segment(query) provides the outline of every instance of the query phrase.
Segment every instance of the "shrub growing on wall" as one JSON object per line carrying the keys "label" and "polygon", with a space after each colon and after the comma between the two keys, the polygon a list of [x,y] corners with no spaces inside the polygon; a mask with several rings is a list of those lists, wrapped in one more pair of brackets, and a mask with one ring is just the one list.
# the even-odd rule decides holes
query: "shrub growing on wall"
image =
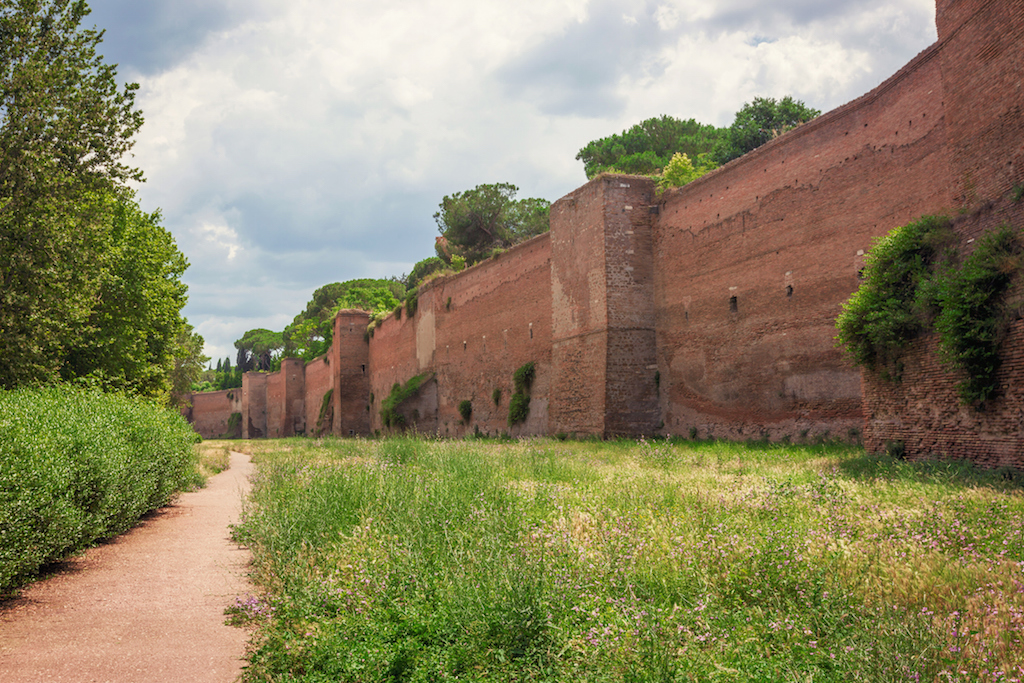
{"label": "shrub growing on wall", "polygon": [[400,427],[405,425],[405,417],[398,409],[401,404],[418,393],[423,383],[433,377],[433,373],[426,373],[412,377],[404,384],[395,383],[388,397],[383,400],[380,411],[382,422],[385,427]]}
{"label": "shrub growing on wall", "polygon": [[999,349],[1008,315],[1003,306],[1004,294],[1010,285],[1013,275],[1021,269],[1021,244],[1018,233],[1006,225],[980,239],[974,251],[956,273],[942,281],[938,293],[941,312],[935,322],[944,361],[954,368],[965,371],[968,377],[957,385],[961,398],[967,404],[984,401],[991,397],[996,389],[994,378],[1000,364]]}
{"label": "shrub growing on wall", "polygon": [[535,364],[531,361],[518,368],[513,374],[514,392],[510,400],[508,422],[510,427],[525,421],[528,415],[530,399],[530,391],[536,373]]}
{"label": "shrub growing on wall", "polygon": [[1018,231],[1006,225],[982,238],[961,266],[956,238],[949,219],[929,215],[876,240],[863,272],[864,283],[845,304],[837,320],[838,338],[855,364],[879,373],[883,380],[899,381],[902,371],[901,356],[910,342],[924,332],[937,331],[942,361],[967,375],[957,386],[963,403],[972,404],[988,400],[996,390],[994,378],[999,366],[999,344],[1008,320],[1002,303],[1015,273],[1021,270],[1021,241]]}

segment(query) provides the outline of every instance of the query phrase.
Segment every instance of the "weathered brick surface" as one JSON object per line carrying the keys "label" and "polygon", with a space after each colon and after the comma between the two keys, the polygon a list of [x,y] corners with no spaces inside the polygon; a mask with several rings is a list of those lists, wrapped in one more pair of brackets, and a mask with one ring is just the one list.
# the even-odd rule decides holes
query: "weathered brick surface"
{"label": "weathered brick surface", "polygon": [[551,215],[553,324],[553,388],[551,398],[552,431],[607,436],[626,434],[651,434],[658,428],[658,407],[655,386],[655,336],[654,281],[651,232],[654,186],[648,178],[624,176],[601,176],[554,204]]}
{"label": "weathered brick surface", "polygon": [[266,414],[267,423],[266,437],[271,438],[280,438],[304,434],[306,430],[304,402],[304,365],[302,359],[286,358],[282,362],[280,371],[267,374],[266,387]]}
{"label": "weathered brick surface", "polygon": [[363,311],[346,309],[339,312],[335,319],[333,336],[334,342],[330,354],[332,361],[334,389],[332,403],[333,422],[332,433],[339,436],[367,435],[371,432],[369,405],[370,381],[369,346],[364,336],[370,315]]}
{"label": "weathered brick surface", "polygon": [[263,438],[267,436],[267,377],[266,373],[248,372],[243,375],[242,397],[242,438],[246,439]]}
{"label": "weathered brick surface", "polygon": [[240,423],[229,435],[229,424],[232,413],[242,413],[242,389],[231,389],[219,391],[192,394],[190,398],[192,407],[186,416],[192,424],[194,429],[205,439],[227,438],[238,438],[242,436]]}
{"label": "weathered brick surface", "polygon": [[[454,276],[435,280],[421,290],[415,315],[385,319],[370,341],[371,384],[374,400],[371,416],[373,429],[381,429],[379,407],[395,383],[402,384],[419,373],[435,373],[436,381],[425,387],[422,398],[408,407],[407,422],[411,424],[414,416],[419,430],[454,436],[476,431],[493,435],[504,432],[540,434],[547,433],[547,408],[551,347],[550,236],[542,235]],[[534,361],[536,373],[527,423],[508,427],[508,405],[512,392],[512,375],[519,366]],[[457,407],[462,400],[470,400],[474,409],[468,424],[464,424]],[[492,401],[495,388],[502,392],[497,405]]]}
{"label": "weathered brick surface", "polygon": [[[335,377],[335,373],[331,365],[331,353],[315,358],[303,367],[303,423],[305,427],[305,432],[312,436],[318,436],[328,433],[332,433],[334,417],[333,402],[333,392]],[[331,390],[331,396],[328,404],[324,406],[324,396]]]}
{"label": "weathered brick surface", "polygon": [[876,90],[805,125],[689,185],[663,195],[654,232],[655,293],[661,402],[666,432],[735,438],[829,435],[843,437],[862,426],[859,373],[844,362],[834,344],[834,321],[842,303],[858,286],[857,272],[873,238],[925,213],[944,211],[949,204],[948,165],[943,117],[941,72],[934,47],[924,52]]}

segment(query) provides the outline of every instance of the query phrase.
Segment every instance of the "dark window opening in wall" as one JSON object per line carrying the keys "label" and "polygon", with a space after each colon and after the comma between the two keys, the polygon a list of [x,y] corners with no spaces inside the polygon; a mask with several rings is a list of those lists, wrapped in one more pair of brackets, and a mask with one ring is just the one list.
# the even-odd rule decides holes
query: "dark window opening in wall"
{"label": "dark window opening in wall", "polygon": [[463,342],[464,352],[467,348],[467,342],[465,341]]}
{"label": "dark window opening in wall", "polygon": [[362,374],[365,374],[366,369],[366,365],[362,363],[361,368]]}
{"label": "dark window opening in wall", "polygon": [[529,335],[530,339],[533,339],[533,332],[532,325],[529,330]]}
{"label": "dark window opening in wall", "polygon": [[731,296],[729,300],[729,307],[731,312],[738,312],[738,301],[736,296]]}
{"label": "dark window opening in wall", "polygon": [[793,293],[793,286],[791,285],[787,285],[786,288],[786,297],[788,298],[792,297]]}
{"label": "dark window opening in wall", "polygon": [[349,431],[349,435],[352,436],[354,436],[354,429],[350,429]]}
{"label": "dark window opening in wall", "polygon": [[687,320],[688,320],[689,316],[688,310],[687,310],[685,311],[684,312],[684,319]]}

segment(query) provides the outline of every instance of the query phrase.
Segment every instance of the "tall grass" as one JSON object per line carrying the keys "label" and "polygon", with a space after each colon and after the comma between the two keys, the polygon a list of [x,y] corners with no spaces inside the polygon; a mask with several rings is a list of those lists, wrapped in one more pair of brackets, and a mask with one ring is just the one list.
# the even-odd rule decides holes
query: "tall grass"
{"label": "tall grass", "polygon": [[11,591],[46,564],[131,527],[143,513],[166,504],[177,491],[199,485],[194,447],[196,436],[180,414],[140,400],[65,387],[39,390],[0,391],[0,594]]}
{"label": "tall grass", "polygon": [[747,446],[719,443],[436,442],[395,439],[383,441],[268,442],[254,445],[259,474],[237,536],[252,548],[259,595],[238,601],[233,617],[258,624],[246,676],[250,681],[424,681],[428,680],[651,681],[907,681],[1020,680],[1024,663],[1024,498],[1014,481],[943,464],[915,465],[873,458],[844,446]]}

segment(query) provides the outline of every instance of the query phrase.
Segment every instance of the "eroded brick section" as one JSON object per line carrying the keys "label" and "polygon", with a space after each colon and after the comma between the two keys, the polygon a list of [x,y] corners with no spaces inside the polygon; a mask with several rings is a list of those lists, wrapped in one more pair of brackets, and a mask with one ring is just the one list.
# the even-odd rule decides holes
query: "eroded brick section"
{"label": "eroded brick section", "polygon": [[371,401],[369,414],[371,431],[383,430],[380,414],[382,403],[388,396],[395,384],[403,385],[416,375],[430,371],[429,366],[421,366],[416,351],[417,327],[416,315],[411,318],[403,312],[401,317],[389,316],[376,327],[369,342],[368,354],[369,366],[369,388]]}

